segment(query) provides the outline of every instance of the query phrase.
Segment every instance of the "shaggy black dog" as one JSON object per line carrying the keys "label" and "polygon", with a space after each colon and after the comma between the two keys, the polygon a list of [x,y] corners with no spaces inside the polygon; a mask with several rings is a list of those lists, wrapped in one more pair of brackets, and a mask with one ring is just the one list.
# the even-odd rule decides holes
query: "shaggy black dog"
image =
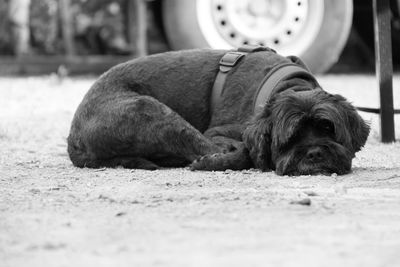
{"label": "shaggy black dog", "polygon": [[220,98],[215,106],[211,107],[211,98],[214,82],[219,71],[219,61],[228,51],[216,50],[192,50],[166,53],[140,58],[115,66],[99,78],[88,92],[76,112],[68,139],[68,151],[74,166],[92,168],[121,166],[127,168],[156,169],[160,167],[174,167],[190,165],[192,170],[214,170],[258,168],[264,171],[275,170],[278,175],[325,174],[333,173],[344,174],[351,170],[352,159],[365,143],[370,129],[356,111],[342,96],[330,94],[322,90],[314,79],[295,75],[278,81],[271,95],[263,102],[261,107],[253,107],[262,83],[275,66],[288,63],[303,65],[295,57],[283,57],[266,48],[244,55],[227,75]]}

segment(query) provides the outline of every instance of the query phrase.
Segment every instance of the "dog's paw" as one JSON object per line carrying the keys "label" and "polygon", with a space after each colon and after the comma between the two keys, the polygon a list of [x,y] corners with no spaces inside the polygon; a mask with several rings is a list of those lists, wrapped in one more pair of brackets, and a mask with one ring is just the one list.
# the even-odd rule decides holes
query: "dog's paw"
{"label": "dog's paw", "polygon": [[188,167],[192,170],[220,171],[223,171],[229,169],[236,170],[240,170],[247,169],[253,167],[253,164],[250,157],[247,149],[243,146],[244,147],[235,148],[234,152],[224,153],[219,153],[206,155],[192,162],[192,164]]}
{"label": "dog's paw", "polygon": [[195,171],[193,170],[198,170],[215,171],[224,170],[224,168],[222,163],[224,160],[224,156],[227,154],[221,153],[217,153],[215,154],[205,155],[194,161],[190,164],[190,170]]}

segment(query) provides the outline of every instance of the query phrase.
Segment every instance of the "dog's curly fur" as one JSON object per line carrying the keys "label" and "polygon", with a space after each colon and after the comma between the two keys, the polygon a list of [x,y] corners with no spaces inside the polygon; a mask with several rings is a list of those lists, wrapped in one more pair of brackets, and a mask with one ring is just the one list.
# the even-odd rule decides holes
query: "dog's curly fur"
{"label": "dog's curly fur", "polygon": [[211,114],[210,107],[210,98],[212,86],[218,71],[218,62],[227,50],[189,50],[178,52],[172,52],[140,58],[116,66],[101,76],[87,93],[75,114],[68,139],[68,152],[74,165],[80,167],[116,167],[154,169],[165,167],[190,165],[193,170],[214,170],[258,168],[264,171],[273,170],[280,175],[347,173],[351,170],[352,159],[365,143],[369,133],[369,127],[358,114],[353,106],[341,96],[327,93],[305,78],[293,78],[283,81],[278,85],[280,93],[274,94],[259,114],[253,114],[253,99],[262,80],[275,65],[291,62],[291,58],[287,58],[271,52],[256,52],[247,55],[228,75],[220,103]]}

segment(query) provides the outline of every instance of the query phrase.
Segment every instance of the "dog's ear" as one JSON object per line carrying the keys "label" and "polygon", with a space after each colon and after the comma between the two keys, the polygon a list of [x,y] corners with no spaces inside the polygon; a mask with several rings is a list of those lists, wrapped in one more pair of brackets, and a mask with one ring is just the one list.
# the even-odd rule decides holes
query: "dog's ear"
{"label": "dog's ear", "polygon": [[243,134],[243,140],[246,146],[249,151],[249,154],[255,166],[263,171],[265,171],[273,169],[271,158],[271,140],[270,136],[271,126],[269,115],[269,108],[264,108],[263,112],[256,116],[248,125]]}
{"label": "dog's ear", "polygon": [[347,129],[351,139],[351,145],[354,152],[359,152],[365,144],[368,137],[370,131],[370,127],[368,123],[366,123],[356,110],[354,106],[349,103],[343,96],[339,95],[333,95],[338,102],[341,107],[342,107],[341,111],[343,112],[343,116],[345,119],[346,126],[345,129]]}

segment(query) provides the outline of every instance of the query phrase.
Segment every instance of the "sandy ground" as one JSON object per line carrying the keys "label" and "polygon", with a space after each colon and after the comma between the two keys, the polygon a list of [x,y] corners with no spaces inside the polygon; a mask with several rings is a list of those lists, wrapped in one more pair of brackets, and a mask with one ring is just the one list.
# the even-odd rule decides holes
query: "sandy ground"
{"label": "sandy ground", "polygon": [[[379,142],[379,123],[376,115],[363,114],[372,124],[373,130],[364,150],[358,153],[353,163],[355,171],[345,176],[319,176],[279,177],[273,173],[262,173],[256,170],[237,172],[194,172],[184,169],[170,169],[155,171],[112,169],[91,170],[74,168],[66,155],[66,138],[74,110],[93,81],[89,78],[67,79],[61,83],[50,77],[35,78],[0,78],[0,266],[227,266],[383,266],[400,266],[400,143],[384,145]],[[328,91],[341,93],[357,105],[378,107],[378,96],[374,76],[320,76],[321,83]],[[395,106],[400,108],[400,76],[395,77]],[[396,117],[397,138],[400,139],[400,119]]]}

